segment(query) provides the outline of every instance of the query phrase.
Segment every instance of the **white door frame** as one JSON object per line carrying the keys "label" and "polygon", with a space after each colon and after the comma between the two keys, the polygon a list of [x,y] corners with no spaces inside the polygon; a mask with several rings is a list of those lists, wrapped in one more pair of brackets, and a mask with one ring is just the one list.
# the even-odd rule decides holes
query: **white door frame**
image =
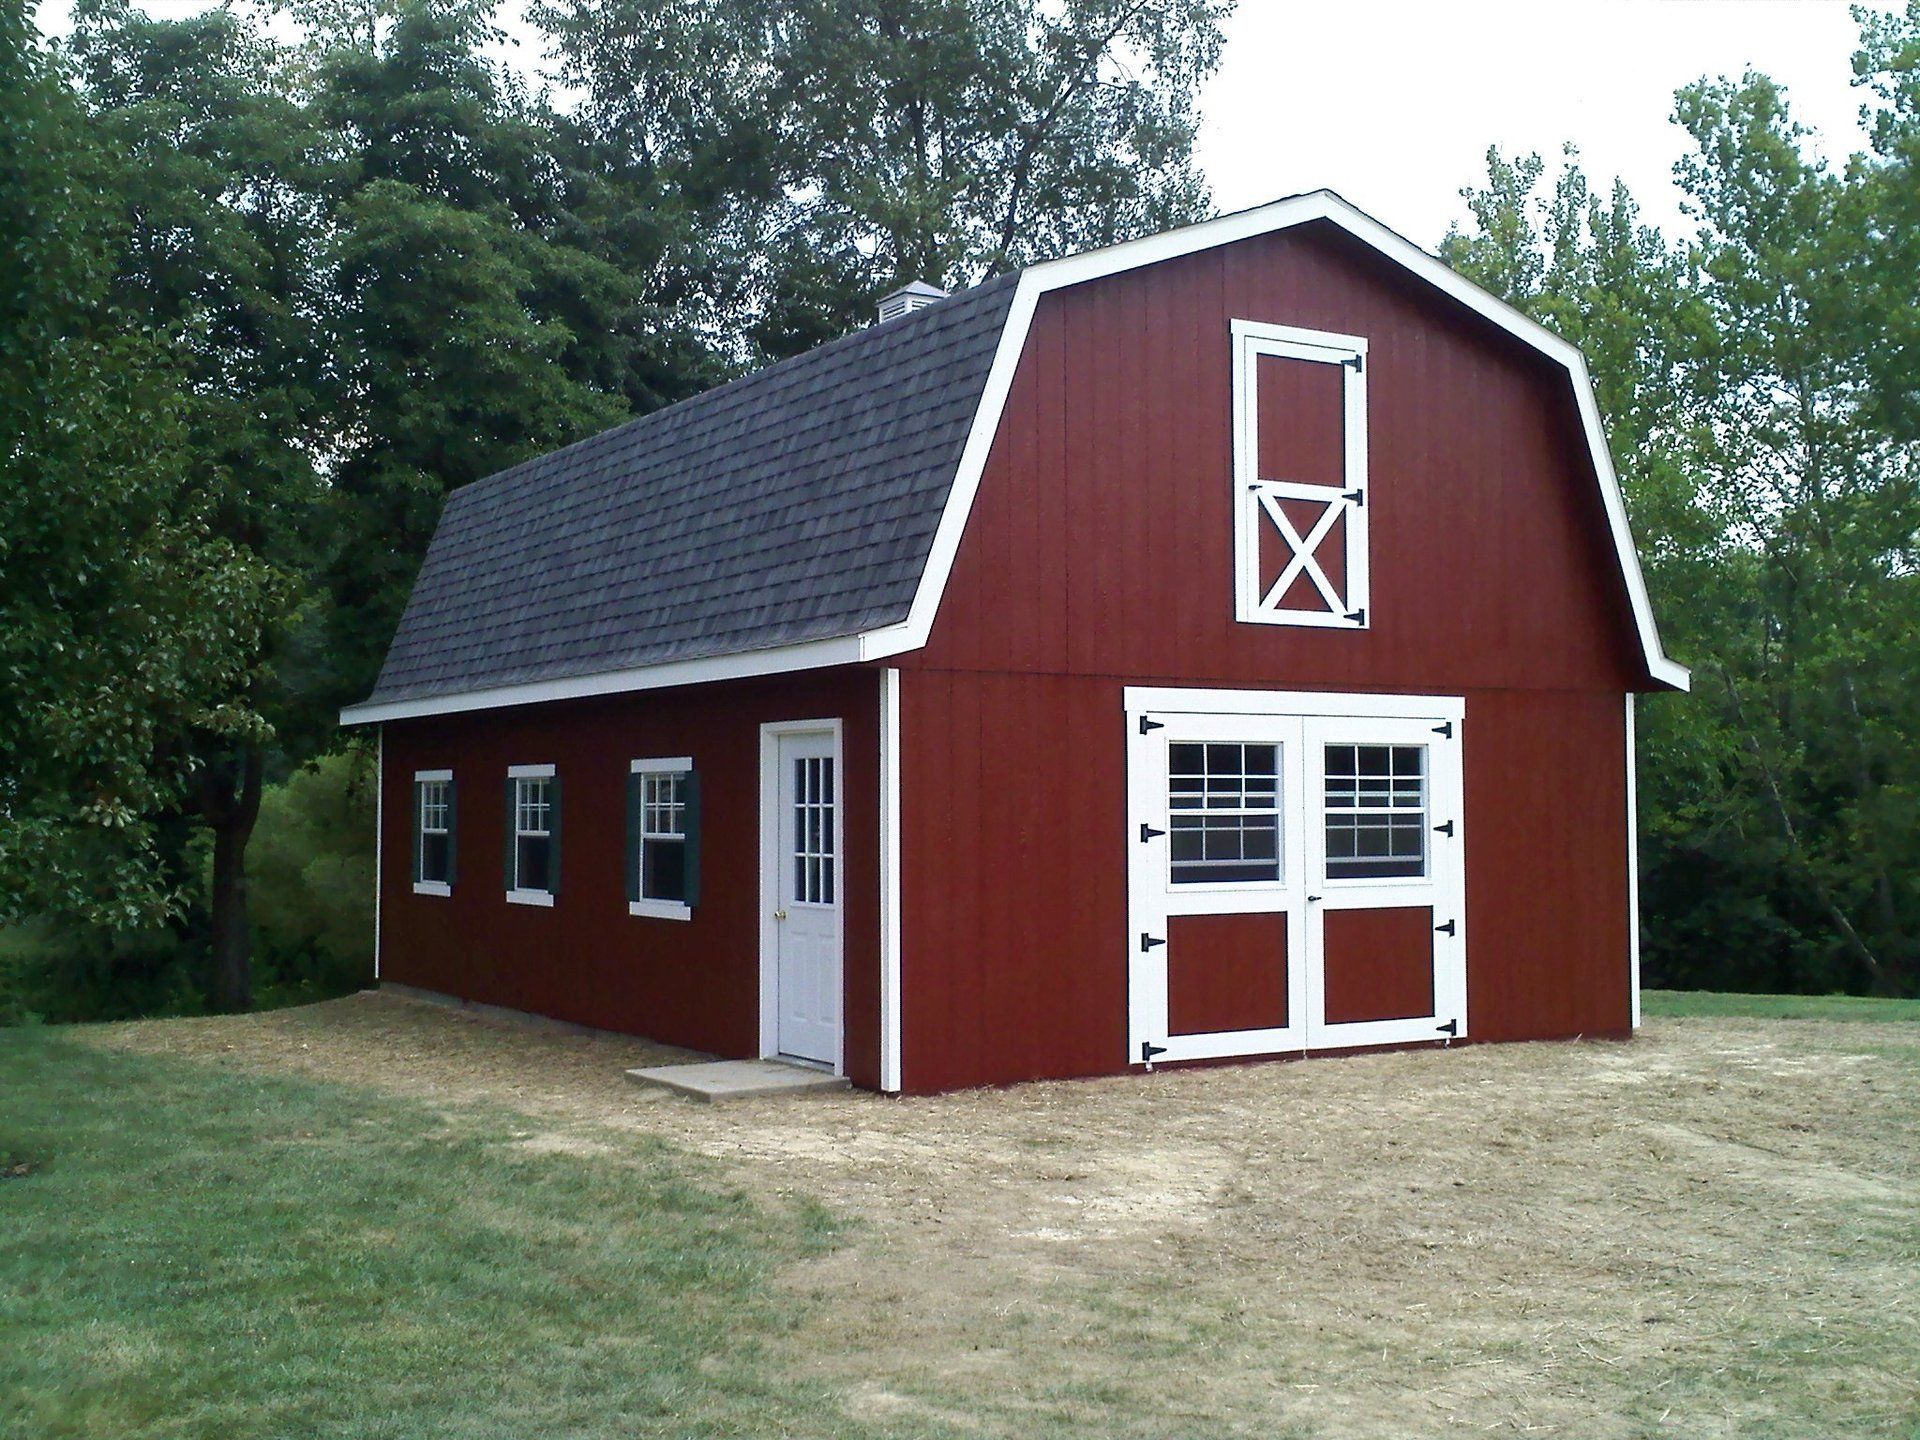
{"label": "white door frame", "polygon": [[836,1075],[845,1073],[845,915],[846,879],[850,869],[844,846],[845,770],[843,759],[842,722],[838,717],[806,720],[763,723],[760,727],[761,773],[759,816],[760,841],[759,930],[760,1055],[765,1058],[779,1057],[778,990],[779,935],[774,913],[779,907],[779,886],[786,859],[781,853],[781,768],[779,762],[779,739],[791,735],[831,735],[834,770],[834,851],[837,858],[835,890],[840,1021],[836,1031],[832,1070]]}
{"label": "white door frame", "polygon": [[[1321,737],[1316,721],[1422,721],[1449,727],[1457,739],[1466,714],[1463,696],[1131,687],[1123,690],[1127,740],[1128,963],[1129,967],[1127,1064],[1298,1052],[1427,1039],[1407,1022],[1376,1022],[1328,1027],[1324,1020],[1324,995],[1305,973],[1309,948],[1317,949],[1321,904],[1301,904],[1308,881],[1330,896],[1320,876],[1322,835],[1305,835],[1305,817],[1314,811],[1306,788],[1318,771],[1305,754]],[[1190,722],[1197,733],[1218,731],[1221,738],[1243,738],[1244,726],[1228,717],[1269,717],[1291,731],[1292,758],[1283,755],[1282,882],[1180,890],[1180,913],[1267,911],[1284,899],[1289,916],[1289,1023],[1284,1029],[1185,1036],[1169,1035],[1165,952],[1155,953],[1153,925],[1164,926],[1173,892],[1162,863],[1139,863],[1141,847],[1169,830],[1164,764],[1154,765],[1168,715]],[[1457,1039],[1467,1035],[1464,795],[1458,745],[1435,747],[1435,782],[1456,797],[1453,835],[1435,850],[1429,885],[1456,898],[1453,933],[1435,953],[1435,1010],[1458,1018]],[[1384,900],[1392,893],[1382,882],[1341,881],[1339,887],[1353,902],[1372,891]]]}

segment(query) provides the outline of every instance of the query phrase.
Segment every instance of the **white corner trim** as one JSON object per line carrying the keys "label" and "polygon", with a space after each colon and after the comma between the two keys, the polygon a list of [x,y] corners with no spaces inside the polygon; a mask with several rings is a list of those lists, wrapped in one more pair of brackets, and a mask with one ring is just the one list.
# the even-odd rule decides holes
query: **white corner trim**
{"label": "white corner trim", "polygon": [[507,773],[509,778],[553,778],[556,772],[555,764],[509,765]]}
{"label": "white corner trim", "polygon": [[553,892],[540,890],[512,889],[505,892],[507,903],[551,908],[555,902]]}
{"label": "white corner trim", "polygon": [[413,894],[446,897],[450,897],[452,893],[451,885],[446,882],[438,881],[415,880],[412,884]]}
{"label": "white corner trim", "polygon": [[380,981],[381,959],[381,929],[384,882],[384,727],[376,731],[376,831],[374,889],[374,936],[373,973],[376,984]]}
{"label": "white corner trim", "polygon": [[685,756],[635,759],[630,762],[630,774],[663,773],[673,774],[690,772],[694,768],[691,757]]}
{"label": "white corner trim", "polygon": [[630,916],[655,918],[682,921],[690,921],[692,908],[684,902],[658,899],[639,899],[628,901],[628,912]]}
{"label": "white corner trim", "polygon": [[452,782],[454,777],[452,769],[415,770],[413,778],[415,783]]}
{"label": "white corner trim", "polygon": [[723,656],[413,700],[362,703],[340,712],[345,725],[674,686],[876,660],[922,648],[928,640],[1042,294],[1315,221],[1328,222],[1560,365],[1568,373],[1649,675],[1661,684],[1685,691],[1690,685],[1689,670],[1664,655],[1584,358],[1573,345],[1489,293],[1329,190],[1287,198],[1190,226],[1031,266],[1021,272],[925,567],[906,620],[855,635]]}
{"label": "white corner trim", "polygon": [[1641,1026],[1642,1014],[1641,991],[1641,960],[1638,832],[1636,695],[1629,691],[1625,697],[1625,784],[1627,839],[1630,1001],[1630,1027],[1637,1031]]}
{"label": "white corner trim", "polygon": [[902,1088],[902,931],[900,907],[901,865],[901,740],[900,670],[889,666],[880,672],[879,789],[880,1008],[880,1090],[897,1094]]}

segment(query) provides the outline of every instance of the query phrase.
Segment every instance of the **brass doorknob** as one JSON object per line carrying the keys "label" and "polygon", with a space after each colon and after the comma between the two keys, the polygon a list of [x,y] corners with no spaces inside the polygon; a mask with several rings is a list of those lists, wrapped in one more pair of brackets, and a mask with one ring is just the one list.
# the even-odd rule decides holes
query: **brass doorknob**
{"label": "brass doorknob", "polygon": [[778,908],[773,913],[773,918],[777,920],[783,920],[787,918],[787,911],[783,908]]}

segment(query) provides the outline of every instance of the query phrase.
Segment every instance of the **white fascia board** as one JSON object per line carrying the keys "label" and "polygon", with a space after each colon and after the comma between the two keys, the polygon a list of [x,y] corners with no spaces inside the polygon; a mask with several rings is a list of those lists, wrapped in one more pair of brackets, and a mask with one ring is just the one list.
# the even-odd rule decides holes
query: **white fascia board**
{"label": "white fascia board", "polygon": [[1322,219],[1331,223],[1562,366],[1568,372],[1649,673],[1656,682],[1684,691],[1691,684],[1688,670],[1664,655],[1584,360],[1576,347],[1481,288],[1329,190],[1279,200],[1194,225],[1029,267],[1021,272],[931,550],[906,620],[857,635],[735,654],[428,698],[356,705],[341,711],[341,724],[351,725],[782,673],[880,659],[922,648],[928,640],[1042,294]]}
{"label": "white fascia board", "polygon": [[679,686],[855,663],[870,657],[868,639],[883,636],[884,631],[868,636],[854,635],[729,655],[422,698],[357,704],[341,710],[340,724],[355,725]]}

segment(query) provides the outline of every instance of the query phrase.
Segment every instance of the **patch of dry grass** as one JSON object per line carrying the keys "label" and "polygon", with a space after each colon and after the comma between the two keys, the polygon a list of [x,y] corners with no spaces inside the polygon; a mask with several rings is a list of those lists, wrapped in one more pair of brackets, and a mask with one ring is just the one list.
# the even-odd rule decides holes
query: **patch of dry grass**
{"label": "patch of dry grass", "polygon": [[626,1086],[621,1070],[666,1058],[646,1042],[508,1028],[390,996],[368,996],[271,1015],[98,1028],[94,1041],[424,1095],[507,1104],[538,1121],[537,1144],[588,1153],[653,1134],[707,1154],[762,1193],[809,1195],[862,1221],[847,1245],[788,1273],[810,1319],[784,1342],[788,1365],[839,1390],[851,1414],[902,1433],[1383,1436],[1482,1431],[1609,1437],[1902,1436],[1920,1428],[1920,1039],[1910,1025],[1772,1020],[1653,1020],[1633,1043],[1517,1045],[1222,1068],[894,1101],[853,1094],[710,1108]]}

